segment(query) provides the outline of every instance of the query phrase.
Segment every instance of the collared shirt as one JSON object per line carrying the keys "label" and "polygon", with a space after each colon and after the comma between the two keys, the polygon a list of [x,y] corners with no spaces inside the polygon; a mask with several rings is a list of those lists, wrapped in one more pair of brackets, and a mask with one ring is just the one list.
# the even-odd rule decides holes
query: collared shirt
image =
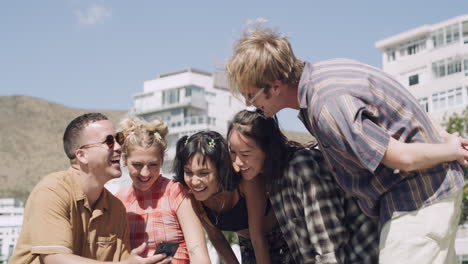
{"label": "collared shirt", "polygon": [[270,192],[270,197],[275,214],[289,248],[297,264],[308,263],[348,263],[373,264],[378,263],[378,225],[377,221],[363,214],[353,197],[346,196],[334,179],[320,151],[315,149],[299,148],[290,147],[288,161],[279,182],[274,184],[279,188]]}
{"label": "collared shirt", "polygon": [[104,188],[93,210],[90,206],[79,180],[80,175],[76,169],[71,168],[66,171],[49,174],[35,186],[26,203],[24,220],[20,236],[10,262],[23,264],[34,263],[41,263],[39,254],[72,254],[100,261],[119,261],[128,258],[130,248],[125,209],[121,202]]}
{"label": "collared shirt", "polygon": [[123,202],[127,210],[127,214],[130,226],[130,237],[132,248],[139,246],[142,242],[147,242],[147,249],[141,254],[144,256],[152,255],[160,241],[173,241],[180,244],[173,258],[172,263],[177,264],[189,264],[190,260],[184,236],[178,219],[177,212],[183,200],[187,198],[187,191],[182,185],[160,175],[159,177],[149,189],[145,191],[138,190],[131,186],[125,188],[117,193],[117,197]]}
{"label": "collared shirt", "polygon": [[338,182],[343,189],[358,199],[359,205],[367,215],[380,218],[382,224],[392,217],[429,205],[446,197],[460,189],[464,184],[462,168],[455,162],[443,163],[430,169],[407,172],[394,170],[381,163],[391,137],[406,143],[420,142],[425,143],[440,143],[441,139],[435,127],[426,113],[422,110],[417,101],[401,84],[379,69],[349,59],[335,59],[312,64],[306,63],[299,83],[298,96],[300,107],[300,117],[308,129],[318,141],[320,147],[333,170]]}

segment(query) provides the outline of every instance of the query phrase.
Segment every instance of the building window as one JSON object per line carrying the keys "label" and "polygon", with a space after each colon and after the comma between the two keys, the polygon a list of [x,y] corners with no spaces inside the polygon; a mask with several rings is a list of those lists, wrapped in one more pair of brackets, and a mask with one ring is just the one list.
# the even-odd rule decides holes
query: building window
{"label": "building window", "polygon": [[465,102],[468,103],[468,86],[466,86],[465,89]]}
{"label": "building window", "polygon": [[447,75],[452,74],[454,71],[454,66],[452,62],[452,58],[448,58],[450,59],[447,59]]}
{"label": "building window", "polygon": [[455,57],[450,57],[452,58],[448,58],[445,60],[438,61],[433,63],[432,66],[433,73],[436,78],[445,77],[443,76],[454,74],[462,71],[462,62],[461,58]]}
{"label": "building window", "polygon": [[14,245],[9,245],[8,251],[8,255],[11,256],[14,248]]}
{"label": "building window", "polygon": [[442,77],[446,75],[445,66],[445,60],[441,60],[433,63],[432,66],[433,73],[436,78],[438,78]]}
{"label": "building window", "polygon": [[192,94],[192,88],[190,87],[186,87],[185,90],[185,97],[190,97]]}
{"label": "building window", "polygon": [[462,24],[463,38],[465,44],[468,44],[468,21],[464,21]]}
{"label": "building window", "polygon": [[457,23],[452,25],[453,40],[455,43],[459,41],[460,37],[460,35],[459,24]]}
{"label": "building window", "polygon": [[456,58],[448,58],[447,61],[447,75],[453,74],[456,73],[461,72],[461,68],[462,68],[461,64],[461,60],[462,59],[454,57]]}
{"label": "building window", "polygon": [[433,37],[433,46],[436,48],[443,45],[444,43],[444,32],[443,28],[434,32]]}
{"label": "building window", "polygon": [[175,104],[179,102],[179,89],[171,89],[173,90],[169,90],[163,91],[162,97],[163,103],[163,105],[167,103],[168,104]]}
{"label": "building window", "polygon": [[458,22],[453,24],[449,25],[434,32],[432,37],[433,41],[434,48],[436,48],[444,45],[458,42],[460,37],[459,26]]}
{"label": "building window", "polygon": [[387,52],[387,61],[390,62],[395,61],[396,57],[395,50],[390,50],[388,51]]}
{"label": "building window", "polygon": [[169,92],[169,104],[171,104],[178,103],[179,101],[179,91],[178,89],[174,89]]}
{"label": "building window", "polygon": [[468,58],[464,58],[463,63],[463,69],[465,72],[465,76],[468,76]]}
{"label": "building window", "polygon": [[463,100],[462,87],[459,87],[455,89],[455,105],[461,105],[463,104]]}
{"label": "building window", "polygon": [[434,111],[438,111],[439,109],[439,101],[438,94],[436,93],[434,94],[432,94],[432,110]]}
{"label": "building window", "polygon": [[445,29],[446,37],[446,44],[448,44],[452,42],[452,28],[450,24],[449,27],[448,25]]}
{"label": "building window", "polygon": [[[436,93],[432,94],[432,106],[431,111],[441,111],[445,110],[449,108],[456,107],[463,104],[463,100],[462,87],[459,87],[454,89],[450,89],[447,91],[443,91]],[[420,99],[420,103],[421,105],[421,101]]]}
{"label": "building window", "polygon": [[452,106],[455,105],[455,90],[453,89],[451,89],[447,91],[447,100],[448,106]]}
{"label": "building window", "polygon": [[429,98],[426,97],[422,98],[418,100],[421,107],[425,112],[429,112],[428,99]]}
{"label": "building window", "polygon": [[407,49],[407,51],[408,55],[412,55],[416,53],[417,51],[417,45],[416,44],[409,46]]}
{"label": "building window", "polygon": [[447,101],[446,92],[444,91],[439,93],[439,108],[441,109],[445,109],[447,106]]}
{"label": "building window", "polygon": [[454,73],[457,73],[462,71],[462,62],[461,58],[455,58],[454,61],[454,69],[455,69]]}
{"label": "building window", "polygon": [[401,57],[408,55],[413,55],[418,53],[426,48],[426,39],[419,39],[407,43],[404,45],[402,45],[399,52]]}
{"label": "building window", "polygon": [[417,74],[415,75],[409,76],[409,86],[415,85],[419,83],[419,75]]}

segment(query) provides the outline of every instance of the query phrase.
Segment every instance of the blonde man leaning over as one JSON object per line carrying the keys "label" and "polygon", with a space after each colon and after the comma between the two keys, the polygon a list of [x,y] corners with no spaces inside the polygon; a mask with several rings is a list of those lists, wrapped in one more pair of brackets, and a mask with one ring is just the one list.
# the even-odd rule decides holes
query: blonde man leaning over
{"label": "blonde man leaning over", "polygon": [[308,130],[317,140],[325,158],[333,170],[334,177],[342,189],[357,200],[360,207],[366,215],[379,219],[382,228],[380,242],[379,262],[384,264],[397,263],[455,263],[454,243],[460,211],[460,206],[464,182],[463,171],[459,164],[468,165],[468,141],[455,134],[441,133],[408,90],[390,75],[375,67],[349,59],[333,59],[311,63],[301,60],[295,56],[287,37],[261,24],[256,24],[246,30],[234,47],[234,54],[229,60],[226,68],[233,92],[242,94],[246,99],[246,103],[260,109],[266,117],[271,117],[284,108],[299,109],[299,116]]}

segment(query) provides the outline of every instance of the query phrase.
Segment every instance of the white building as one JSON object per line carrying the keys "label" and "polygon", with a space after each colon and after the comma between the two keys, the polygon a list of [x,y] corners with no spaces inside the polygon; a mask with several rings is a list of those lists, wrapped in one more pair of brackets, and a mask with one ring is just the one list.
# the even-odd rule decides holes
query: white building
{"label": "white building", "polygon": [[163,172],[165,176],[173,176],[170,172],[173,158],[175,155],[175,145],[178,139],[185,135],[190,135],[196,132],[203,131],[213,130],[218,132],[225,136],[227,129],[228,121],[232,118],[235,113],[244,108],[244,103],[232,95],[227,87],[227,81],[225,75],[221,73],[210,73],[195,69],[190,68],[184,70],[163,74],[161,74],[158,78],[144,82],[143,92],[134,95],[134,105],[130,112],[132,114],[137,115],[147,120],[159,118],[167,122],[169,127],[169,133],[167,137],[168,147],[163,168]]}
{"label": "white building", "polygon": [[423,107],[436,121],[441,121],[444,115],[450,115],[454,112],[461,112],[468,104],[468,15],[464,15],[431,25],[424,25],[376,42],[375,46],[382,52],[383,70],[391,74],[413,93]]}
{"label": "white building", "polygon": [[466,225],[461,225],[463,226],[459,226],[459,227],[456,238],[455,245],[455,249],[457,254],[458,260],[458,264],[468,264],[468,226]]}
{"label": "white building", "polygon": [[[375,45],[382,53],[383,70],[392,75],[410,91],[419,101],[424,110],[430,114],[435,120],[441,122],[444,116],[448,116],[455,112],[459,113],[468,106],[468,15],[463,15],[432,25],[424,25],[376,42]],[[466,227],[460,227],[455,244],[459,263],[468,264],[468,232]]]}
{"label": "white building", "polygon": [[21,201],[11,198],[0,199],[0,264],[7,263],[9,258],[11,255],[18,239],[23,221],[23,213],[24,211],[23,204]]}
{"label": "white building", "polygon": [[167,122],[169,126],[169,133],[167,137],[168,147],[163,169],[163,172],[167,177],[172,165],[172,161],[175,154],[175,145],[178,139],[185,135],[190,135],[196,132],[202,131],[213,130],[225,135],[227,131],[227,125],[232,116],[244,107],[243,103],[232,95],[227,87],[227,82],[224,74],[218,73],[214,74],[190,68],[185,70],[170,73],[162,74],[156,79],[145,81],[142,93],[134,95],[134,106],[131,112],[147,120],[151,120],[155,118],[159,118]]}

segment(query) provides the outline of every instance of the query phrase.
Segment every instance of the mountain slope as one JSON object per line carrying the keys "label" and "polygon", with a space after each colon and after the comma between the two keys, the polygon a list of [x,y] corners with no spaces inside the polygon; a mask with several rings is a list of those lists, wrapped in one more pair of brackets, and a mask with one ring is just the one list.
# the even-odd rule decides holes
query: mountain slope
{"label": "mountain slope", "polygon": [[[50,172],[66,169],[69,163],[63,150],[62,138],[65,127],[72,119],[83,113],[96,111],[97,110],[76,109],[36,98],[24,96],[0,96],[0,140],[0,197],[14,197],[24,200],[37,182]],[[127,111],[104,111],[98,110],[106,115],[113,121],[118,121]]]}
{"label": "mountain slope", "polygon": [[[62,138],[65,128],[72,119],[86,112],[101,112],[108,116],[110,120],[116,123],[128,112],[124,111],[110,111],[75,109],[41,99],[25,96],[0,96],[0,141],[0,198],[12,197],[25,200],[32,189],[41,178],[52,172],[67,169],[70,164],[63,150]],[[303,143],[315,140],[307,133],[284,131],[288,138]]]}

